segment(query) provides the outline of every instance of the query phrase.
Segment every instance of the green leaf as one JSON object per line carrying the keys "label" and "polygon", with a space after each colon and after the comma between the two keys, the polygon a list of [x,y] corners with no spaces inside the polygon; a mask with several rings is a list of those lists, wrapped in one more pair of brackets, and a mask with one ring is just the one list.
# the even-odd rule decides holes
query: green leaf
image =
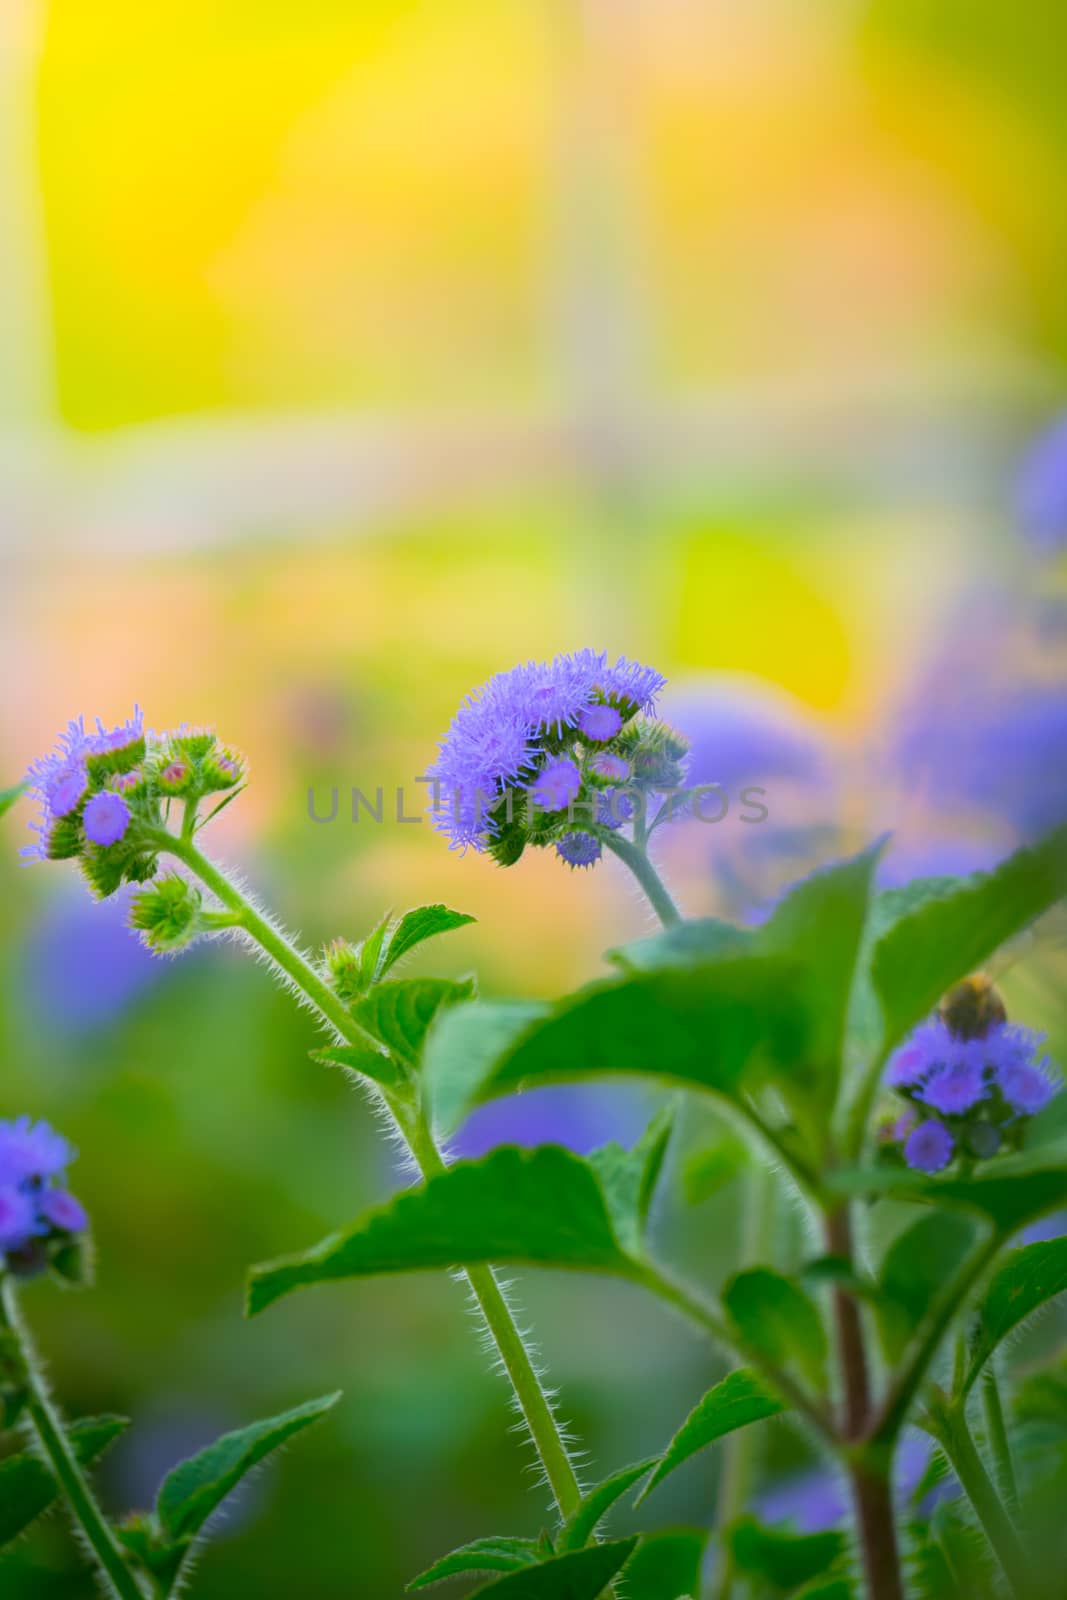
{"label": "green leaf", "polygon": [[638,1504],[674,1470],[696,1453],[722,1437],[758,1421],[780,1414],[786,1408],[754,1371],[741,1367],[731,1373],[707,1393],[690,1414],[673,1438],[638,1500]]}
{"label": "green leaf", "polygon": [[539,1541],[505,1536],[480,1539],[454,1550],[411,1581],[406,1587],[408,1592],[432,1585],[449,1577],[473,1572],[494,1571],[506,1572],[537,1563],[540,1556]]}
{"label": "green leaf", "polygon": [[880,1332],[887,1359],[891,1363],[898,1360],[929,1306],[951,1280],[974,1242],[976,1230],[972,1220],[949,1211],[938,1211],[922,1217],[906,1229],[894,1240],[885,1257],[880,1277],[880,1295],[877,1303]]}
{"label": "green leaf", "polygon": [[681,1600],[699,1595],[701,1568],[708,1536],[705,1530],[682,1528],[652,1534],[644,1538],[627,1565],[625,1579],[628,1600]]}
{"label": "green leaf", "polygon": [[454,911],[440,903],[415,908],[401,916],[387,940],[375,966],[373,981],[379,981],[391,967],[420,943],[430,938],[472,923],[476,920],[473,916]]}
{"label": "green leaf", "polygon": [[587,1159],[598,1175],[619,1236],[629,1250],[636,1255],[640,1252],[649,1211],[674,1124],[675,1108],[667,1105],[654,1117],[639,1140],[628,1151],[614,1141],[590,1152]]}
{"label": "green leaf", "polygon": [[[795,967],[767,957],[743,957],[689,969],[663,970],[591,985],[557,1005],[542,1019],[517,1030],[493,1064],[492,1052],[482,1049],[481,1060],[492,1062],[482,1083],[467,1063],[459,1067],[468,1108],[477,1103],[519,1088],[618,1073],[634,1073],[693,1086],[731,1098],[739,1095],[743,1082],[776,1065],[787,1070],[803,1056],[807,1021],[796,994]],[[445,1077],[456,1066],[454,1045],[445,1060],[432,1048],[434,1067]],[[446,1091],[444,1099],[455,1104],[455,1091]],[[487,1025],[499,1028],[502,1018],[492,1017]]]}
{"label": "green leaf", "polygon": [[[928,1178],[918,1173],[889,1165],[860,1170],[839,1170],[825,1177],[829,1191],[848,1196],[880,1195],[902,1200],[950,1205],[986,1215],[1005,1236],[1048,1213],[1067,1206],[1067,1165],[1037,1167],[1025,1158],[997,1160],[993,1174],[966,1178]],[[1038,1153],[1047,1160],[1049,1152],[1045,1149]]]}
{"label": "green leaf", "polygon": [[752,932],[716,918],[705,918],[680,922],[661,932],[606,951],[606,957],[628,971],[650,971],[673,967],[705,964],[710,960],[742,953],[751,948],[754,936]]}
{"label": "green leaf", "polygon": [[786,1534],[760,1524],[755,1518],[745,1517],[733,1526],[730,1537],[735,1561],[742,1571],[764,1577],[778,1589],[788,1592],[823,1574],[845,1551],[845,1539],[840,1533],[830,1531],[806,1535]]}
{"label": "green leaf", "polygon": [[0,818],[15,804],[27,787],[25,780],[10,787],[0,790]]}
{"label": "green leaf", "polygon": [[350,1008],[356,1022],[389,1050],[391,1054],[412,1070],[418,1066],[427,1032],[440,1010],[471,999],[474,991],[473,979],[457,982],[433,977],[377,983],[366,996],[353,1003]]}
{"label": "green leaf", "polygon": [[393,922],[391,911],[387,913],[360,945],[358,951],[358,988],[361,993],[369,989],[379,975],[383,946]]}
{"label": "green leaf", "polygon": [[1067,1290],[1067,1237],[1025,1245],[1016,1250],[1001,1264],[988,1285],[978,1311],[979,1331],[972,1353],[964,1388],[969,1389],[979,1375],[982,1367],[1005,1337],[1043,1304]]}
{"label": "green leaf", "polygon": [[604,1480],[584,1495],[581,1505],[564,1524],[557,1541],[557,1547],[560,1553],[583,1548],[593,1535],[600,1522],[615,1502],[652,1469],[658,1459],[654,1457],[621,1469]]}
{"label": "green leaf", "polygon": [[476,1162],[460,1162],[421,1186],[403,1191],[387,1204],[368,1211],[348,1232],[332,1235],[309,1252],[252,1269],[248,1312],[252,1316],[297,1287],[338,1279],[490,1262],[519,1263],[604,1271],[641,1281],[642,1268],[625,1253],[619,1241],[597,1176],[586,1162],[559,1146],[543,1146],[528,1150],[503,1145]]}
{"label": "green leaf", "polygon": [[848,1577],[840,1574],[831,1576],[825,1575],[817,1576],[793,1592],[793,1600],[857,1600],[858,1591]]}
{"label": "green leaf", "polygon": [[751,1158],[748,1144],[727,1126],[720,1124],[718,1133],[711,1142],[701,1143],[687,1153],[682,1164],[682,1187],[686,1201],[693,1206],[702,1203],[731,1183],[749,1165]]}
{"label": "green leaf", "polygon": [[341,1397],[336,1392],[220,1437],[215,1443],[177,1466],[165,1477],[157,1496],[156,1511],[165,1534],[170,1540],[190,1540],[245,1475],[263,1459],[297,1433],[326,1414]]}
{"label": "green leaf", "polygon": [[1067,893],[1067,828],[1064,824],[1033,848],[1017,852],[992,872],[957,881],[954,888],[899,919],[875,948],[871,975],[882,1006],[885,1026],[884,1048],[891,1048],[934,1008],[944,992],[977,969],[1006,941],[1013,937]]}
{"label": "green leaf", "polygon": [[513,1572],[473,1592],[478,1596],[492,1596],[494,1600],[597,1600],[601,1593],[625,1564],[639,1542],[635,1537],[555,1557],[536,1565]]}
{"label": "green leaf", "polygon": [[430,1087],[436,1123],[448,1134],[453,1133],[478,1101],[478,1091],[495,1064],[530,1027],[545,1017],[549,1008],[539,1002],[476,1002],[450,1007],[439,1014],[427,1038],[424,1054],[424,1074]]}
{"label": "green leaf", "polygon": [[867,917],[873,873],[884,845],[884,840],[854,857],[810,874],[788,893],[758,935],[759,946],[768,953],[798,962],[802,973],[802,990],[812,1024],[802,1068],[796,1062],[779,1083],[789,1099],[803,1098],[827,1113],[834,1104],[839,1080],[848,1010]]}
{"label": "green leaf", "polygon": [[[52,1506],[59,1497],[59,1487],[50,1469],[35,1456],[28,1453],[20,1453],[0,1462],[0,1547],[11,1542]],[[111,1415],[78,1420],[68,1425],[67,1432],[76,1457],[83,1466],[91,1465],[129,1425],[128,1420]]]}
{"label": "green leaf", "polygon": [[391,1057],[368,1040],[364,1043],[330,1047],[311,1052],[312,1058],[323,1063],[338,1065],[359,1076],[369,1078],[383,1087],[391,1089],[399,1087],[404,1081],[404,1074]]}
{"label": "green leaf", "polygon": [[775,1365],[796,1365],[817,1388],[824,1386],[827,1338],[818,1308],[798,1284],[768,1268],[757,1267],[740,1272],[725,1286],[723,1303],[744,1344]]}

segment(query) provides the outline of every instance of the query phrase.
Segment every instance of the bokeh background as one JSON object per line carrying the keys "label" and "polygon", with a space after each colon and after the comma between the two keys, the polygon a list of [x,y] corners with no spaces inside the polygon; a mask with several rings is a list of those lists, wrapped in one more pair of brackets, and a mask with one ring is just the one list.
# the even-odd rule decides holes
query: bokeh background
{"label": "bokeh background", "polygon": [[[554,995],[598,972],[604,947],[647,930],[648,915],[609,866],[574,874],[547,857],[506,872],[450,852],[430,827],[348,821],[348,791],[413,785],[465,691],[516,660],[589,644],[653,662],[672,678],[666,711],[692,733],[701,778],[766,787],[767,823],[676,828],[661,862],[686,911],[756,917],[791,876],[892,828],[884,880],[985,866],[1065,811],[1067,584],[1056,538],[1067,530],[1067,448],[1030,454],[1067,403],[1067,105],[1061,89],[1067,18],[1057,0],[820,0],[305,0],[5,0],[0,12],[0,531],[3,544],[0,788],[80,712],[117,722],[139,700],[153,727],[210,721],[248,755],[254,782],[213,828],[213,843],[309,943],[362,934],[386,908],[442,899],[480,921],[419,956],[417,970],[478,973],[486,993]],[[357,1093],[307,1060],[314,1026],[231,948],[153,964],[124,929],[122,905],[93,906],[68,868],[17,866],[27,815],[17,806],[0,825],[0,1114],[47,1115],[80,1145],[76,1186],[96,1219],[98,1285],[77,1296],[41,1284],[26,1299],[67,1408],[137,1418],[102,1472],[109,1506],[146,1505],[165,1466],[223,1429],[339,1386],[345,1404],[253,1485],[199,1564],[199,1596],[395,1600],[407,1579],[452,1545],[488,1532],[536,1533],[545,1511],[453,1283],[388,1279],[297,1298],[250,1326],[240,1316],[247,1264],[309,1243],[404,1181]],[[573,1421],[601,1472],[658,1449],[719,1369],[688,1333],[622,1286],[530,1274],[519,1287]],[[707,1113],[687,1110],[658,1224],[670,1251],[713,1284],[735,1264],[740,1207],[728,1162],[699,1163]],[[564,1092],[486,1113],[465,1140],[632,1137],[650,1105],[631,1093]],[[80,1600],[91,1593],[63,1526],[52,1521],[0,1563],[4,1597]],[[1013,1013],[1064,1041],[1059,948],[1046,935],[1003,978]],[[699,1461],[648,1505],[648,1522],[708,1525],[715,1465]],[[766,1431],[760,1485],[769,1496],[806,1480],[802,1445],[784,1424]],[[311,821],[308,789],[325,812],[337,785],[339,820]]]}

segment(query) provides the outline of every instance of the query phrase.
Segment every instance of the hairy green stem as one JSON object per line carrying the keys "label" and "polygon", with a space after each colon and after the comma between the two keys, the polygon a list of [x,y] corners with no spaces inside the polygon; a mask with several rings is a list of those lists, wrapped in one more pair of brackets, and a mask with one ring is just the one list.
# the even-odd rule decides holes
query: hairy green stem
{"label": "hairy green stem", "polygon": [[1014,1595],[1020,1600],[1028,1600],[1036,1591],[1025,1552],[1014,1525],[1003,1505],[974,1443],[965,1416],[965,1402],[961,1400],[950,1406],[936,1406],[930,1414],[938,1438],[974,1510]]}
{"label": "hairy green stem", "polygon": [[1018,1515],[1018,1490],[1011,1450],[995,1367],[992,1358],[982,1373],[981,1392],[988,1441],[994,1462],[997,1487],[1004,1498],[1012,1515]]}
{"label": "hairy green stem", "polygon": [[664,926],[669,927],[680,922],[683,918],[645,850],[629,840],[606,829],[598,834],[603,842],[632,872]]}
{"label": "hairy green stem", "polygon": [[0,1284],[0,1323],[14,1335],[22,1362],[28,1398],[27,1411],[33,1430],[62,1490],[76,1524],[97,1561],[106,1592],[125,1600],[145,1600],[145,1595],[101,1509],[71,1445],[59,1413],[51,1401],[29,1333],[23,1321],[11,1277],[5,1276]]}
{"label": "hairy green stem", "polygon": [[[525,1419],[561,1517],[567,1518],[581,1502],[581,1489],[562,1433],[502,1290],[489,1266],[464,1269]],[[156,841],[185,864],[233,915],[237,925],[262,948],[315,1009],[349,1043],[360,1043],[366,1037],[340,999],[306,959],[256,908],[248,898],[189,840],[162,833]],[[399,1115],[397,1106],[389,1104],[423,1176],[429,1178],[445,1170],[445,1163],[425,1123]]]}
{"label": "hairy green stem", "polygon": [[[756,1474],[756,1448],[758,1436],[753,1428],[741,1428],[724,1441],[715,1520],[721,1547],[721,1556],[717,1574],[716,1591],[719,1600],[728,1600],[735,1582],[736,1566],[732,1545],[723,1541],[723,1534],[746,1510]],[[770,1259],[774,1216],[774,1189],[769,1171],[755,1161],[746,1172],[742,1197],[742,1220],[741,1267],[748,1267]]]}

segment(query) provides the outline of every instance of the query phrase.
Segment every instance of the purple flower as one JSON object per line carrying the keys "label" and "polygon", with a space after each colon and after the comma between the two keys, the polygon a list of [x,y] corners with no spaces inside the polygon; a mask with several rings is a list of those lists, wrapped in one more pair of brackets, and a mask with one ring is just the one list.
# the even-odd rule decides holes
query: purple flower
{"label": "purple flower", "polygon": [[49,1035],[75,1035],[107,1024],[124,1013],[148,986],[161,980],[170,969],[150,955],[127,927],[134,890],[127,886],[103,902],[73,891],[48,904],[25,942],[19,994],[31,1025]]}
{"label": "purple flower", "polygon": [[584,737],[595,742],[604,742],[614,737],[622,726],[622,718],[618,710],[613,706],[604,704],[595,704],[583,709],[579,715],[578,722],[578,729]]}
{"label": "purple flower", "polygon": [[920,1096],[925,1102],[944,1115],[961,1115],[972,1109],[988,1092],[983,1071],[985,1059],[984,1040],[973,1040],[957,1046],[953,1058],[935,1067],[921,1087]]}
{"label": "purple flower", "polygon": [[[450,835],[454,846],[483,848],[500,826],[491,808],[509,786],[520,782],[529,786],[546,738],[561,740],[569,729],[576,729],[583,713],[612,712],[618,719],[614,731],[637,710],[650,710],[664,681],[660,673],[621,658],[611,667],[604,653],[586,650],[560,655],[546,663],[529,662],[494,676],[462,702],[426,776],[435,780],[434,803],[435,824]],[[555,805],[543,804],[543,809],[563,809],[570,796]],[[605,729],[611,719],[602,716],[593,725]],[[587,736],[610,739],[612,731]],[[555,790],[549,790],[548,801],[556,799]]]}
{"label": "purple flower", "polygon": [[597,820],[600,825],[614,831],[620,828],[633,817],[635,809],[633,797],[624,790],[609,789],[599,794],[596,799],[597,809]]}
{"label": "purple flower", "polygon": [[26,1191],[8,1183],[0,1186],[0,1253],[10,1250],[20,1250],[40,1231],[37,1210],[31,1195]]}
{"label": "purple flower", "polygon": [[1022,529],[1035,546],[1047,552],[1062,548],[1067,541],[1067,413],[1052,423],[1031,445],[1022,462],[1017,483],[1017,507]]}
{"label": "purple flower", "polygon": [[928,1075],[946,1064],[958,1051],[958,1044],[943,1021],[936,1017],[919,1025],[905,1042],[894,1053],[890,1059],[885,1079],[888,1086],[900,1090],[917,1088]]}
{"label": "purple flower", "polygon": [[85,1231],[89,1225],[88,1216],[80,1202],[64,1188],[46,1188],[37,1195],[37,1208],[42,1218],[54,1228],[62,1232],[76,1233]]}
{"label": "purple flower", "polygon": [[602,852],[601,843],[593,836],[584,832],[575,832],[566,835],[556,843],[557,854],[572,867],[587,867],[593,865],[600,859]]}
{"label": "purple flower", "polygon": [[551,761],[544,767],[530,786],[529,791],[536,804],[541,810],[551,813],[563,810],[575,799],[581,788],[581,775],[576,763],[564,758]]}
{"label": "purple flower", "polygon": [[943,1170],[952,1158],[954,1147],[954,1138],[939,1121],[929,1120],[920,1124],[908,1137],[904,1151],[905,1159],[909,1167],[930,1174]]}
{"label": "purple flower", "polygon": [[998,1084],[1006,1102],[1016,1111],[1025,1115],[1033,1115],[1041,1111],[1058,1092],[1059,1085],[1040,1066],[1023,1061],[1015,1061],[1004,1067],[998,1074]]}
{"label": "purple flower", "polygon": [[92,756],[119,751],[143,736],[143,714],[136,708],[130,721],[108,731],[98,719],[96,734],[86,732],[83,718],[73,719],[51,753],[31,764],[26,774],[31,794],[37,799],[40,809],[38,817],[30,826],[38,835],[37,843],[24,848],[23,855],[29,858],[47,859],[49,838],[56,821],[75,812],[87,792],[89,783],[87,765]]}
{"label": "purple flower", "polygon": [[128,803],[121,795],[110,791],[104,791],[91,797],[86,806],[83,815],[83,825],[86,839],[100,846],[110,846],[121,840],[129,826],[131,813]]}
{"label": "purple flower", "polygon": [[0,1184],[14,1185],[56,1177],[74,1159],[76,1153],[67,1140],[53,1130],[48,1123],[41,1121],[34,1123],[25,1115],[11,1121],[0,1121]]}

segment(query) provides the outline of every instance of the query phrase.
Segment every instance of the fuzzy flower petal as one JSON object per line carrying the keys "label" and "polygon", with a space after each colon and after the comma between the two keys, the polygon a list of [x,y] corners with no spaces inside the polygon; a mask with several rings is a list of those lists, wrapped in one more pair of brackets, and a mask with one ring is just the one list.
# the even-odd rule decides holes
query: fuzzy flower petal
{"label": "fuzzy flower petal", "polygon": [[939,1121],[929,1120],[922,1123],[909,1135],[904,1148],[905,1159],[909,1167],[922,1172],[932,1174],[943,1170],[952,1158],[955,1146],[951,1133]]}
{"label": "fuzzy flower petal", "polygon": [[934,1018],[919,1025],[890,1058],[885,1079],[888,1086],[897,1089],[912,1089],[917,1087],[933,1072],[947,1063],[956,1052],[956,1043],[944,1022],[939,1018]]}

